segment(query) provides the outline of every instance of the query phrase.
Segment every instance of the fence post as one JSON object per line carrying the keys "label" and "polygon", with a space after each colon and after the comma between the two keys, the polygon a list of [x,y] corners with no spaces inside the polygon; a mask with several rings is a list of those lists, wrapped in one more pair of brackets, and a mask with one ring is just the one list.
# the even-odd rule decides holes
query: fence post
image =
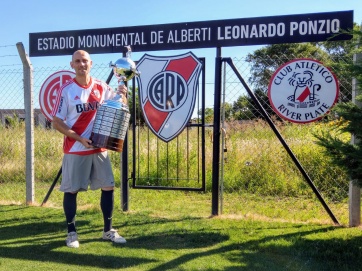
{"label": "fence post", "polygon": [[212,212],[211,212],[213,216],[219,215],[219,198],[220,182],[219,178],[220,174],[219,169],[220,171],[220,128],[221,94],[221,48],[217,47],[217,55],[215,61],[215,77],[214,106],[214,112],[213,143],[213,150],[212,173]]}
{"label": "fence post", "polygon": [[[349,226],[352,227],[359,226],[361,223],[361,189],[352,179],[349,183]],[[359,90],[358,82],[356,78],[353,78],[352,85],[352,101],[360,107],[362,106],[359,102],[356,101],[356,96],[362,93]],[[362,54],[354,54],[353,59],[354,64],[361,63],[362,59]],[[352,136],[351,141],[352,145],[357,143],[357,138],[353,135]],[[361,28],[362,30],[362,25]]]}
{"label": "fence post", "polygon": [[24,46],[22,42],[18,42],[16,45],[21,59],[23,64],[23,76],[24,98],[25,119],[26,129],[26,204],[34,204],[34,140],[34,121],[33,98],[33,81],[32,66],[29,58],[25,51]]}

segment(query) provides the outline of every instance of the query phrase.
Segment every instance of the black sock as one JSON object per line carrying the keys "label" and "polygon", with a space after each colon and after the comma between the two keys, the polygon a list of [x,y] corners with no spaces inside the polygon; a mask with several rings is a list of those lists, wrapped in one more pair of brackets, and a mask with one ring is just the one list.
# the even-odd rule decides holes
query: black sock
{"label": "black sock", "polygon": [[68,229],[68,233],[73,231],[76,232],[75,224],[75,220],[77,205],[77,193],[74,194],[70,193],[64,193],[63,202],[63,207],[66,218],[67,225]]}
{"label": "black sock", "polygon": [[103,191],[102,189],[100,205],[103,214],[104,224],[104,232],[106,232],[110,230],[112,226],[112,219],[114,200],[114,195],[113,190],[107,191]]}

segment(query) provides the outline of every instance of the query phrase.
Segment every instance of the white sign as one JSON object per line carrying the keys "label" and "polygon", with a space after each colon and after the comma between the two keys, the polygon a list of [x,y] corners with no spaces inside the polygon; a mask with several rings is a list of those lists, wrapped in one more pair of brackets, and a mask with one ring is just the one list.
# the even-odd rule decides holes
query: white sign
{"label": "white sign", "polygon": [[190,52],[182,55],[164,57],[158,56],[153,56],[145,54],[138,62],[137,69],[141,71],[141,75],[137,79],[139,83],[139,96],[141,106],[145,120],[151,130],[154,134],[165,142],[169,142],[180,134],[188,123],[193,112],[197,95],[198,81],[202,68],[202,64],[196,56]]}
{"label": "white sign", "polygon": [[336,102],[339,94],[339,85],[336,77],[331,71],[320,62],[312,59],[295,59],[281,66],[273,75],[270,81],[268,89],[268,94],[269,100],[274,111],[282,118],[289,121],[297,123],[307,123],[315,121],[321,118],[327,114]]}

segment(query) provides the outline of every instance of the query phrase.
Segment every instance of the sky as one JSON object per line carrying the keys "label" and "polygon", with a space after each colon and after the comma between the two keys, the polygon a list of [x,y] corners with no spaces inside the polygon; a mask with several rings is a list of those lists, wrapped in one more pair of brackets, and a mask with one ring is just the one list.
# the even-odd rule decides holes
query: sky
{"label": "sky", "polygon": [[[29,33],[74,30],[146,25],[215,20],[272,16],[337,11],[354,10],[354,22],[362,24],[362,0],[305,0],[301,1],[265,0],[255,0],[251,1],[243,0],[155,0],[120,1],[105,1],[89,0],[85,1],[63,0],[59,1],[43,0],[0,0],[0,5],[2,12],[0,19],[0,68],[4,65],[21,64],[15,44],[19,41],[23,43],[26,51],[29,52]],[[53,57],[31,57],[31,62],[34,67],[39,66],[53,65],[57,63],[64,65],[69,64],[69,57],[57,56]],[[235,57],[243,55],[256,49],[252,46],[244,46],[242,47],[226,47],[222,49],[222,55],[228,57]],[[103,62],[108,63],[119,56],[112,54],[93,55],[93,62]],[[193,52],[199,57],[215,56],[215,49],[199,49]],[[139,58],[144,54],[135,53],[131,56],[135,60]]]}
{"label": "sky", "polygon": [[[362,0],[356,0],[286,0],[255,0],[251,1],[243,0],[150,0],[124,1],[105,1],[89,0],[85,1],[67,0],[54,1],[48,0],[0,0],[1,13],[0,20],[0,69],[18,65],[21,66],[21,61],[15,43],[22,42],[27,53],[29,53],[29,33],[75,30],[163,24],[245,18],[324,12],[354,10],[354,22],[362,24]],[[70,56],[53,56],[49,57],[29,57],[34,68],[41,67],[69,66]],[[259,46],[222,47],[222,57],[242,57],[261,47]],[[93,62],[97,64],[107,64],[121,57],[121,54],[100,54],[92,55]],[[216,48],[191,50],[197,57],[205,57],[208,63],[212,63],[216,55]],[[146,52],[152,55],[178,55],[190,50],[178,50],[177,52],[168,51]],[[136,61],[141,58],[145,52],[134,52],[131,58]],[[206,68],[208,73],[213,74],[213,69]]]}

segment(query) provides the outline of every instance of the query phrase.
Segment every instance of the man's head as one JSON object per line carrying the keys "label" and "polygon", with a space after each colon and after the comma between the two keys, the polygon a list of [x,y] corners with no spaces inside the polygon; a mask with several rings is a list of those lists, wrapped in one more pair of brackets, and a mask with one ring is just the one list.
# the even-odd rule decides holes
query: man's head
{"label": "man's head", "polygon": [[72,60],[70,63],[71,67],[75,70],[76,74],[77,77],[88,76],[91,68],[92,66],[92,61],[89,54],[85,51],[83,50],[79,50],[73,53]]}

